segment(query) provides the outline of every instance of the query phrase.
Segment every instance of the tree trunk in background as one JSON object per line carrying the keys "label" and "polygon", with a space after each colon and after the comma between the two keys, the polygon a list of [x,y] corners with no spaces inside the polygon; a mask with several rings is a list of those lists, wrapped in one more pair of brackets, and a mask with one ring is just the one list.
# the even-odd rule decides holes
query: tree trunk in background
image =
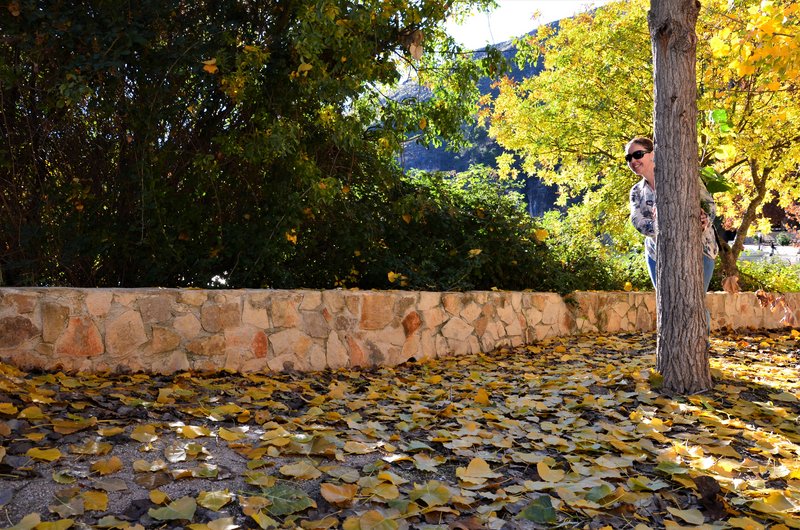
{"label": "tree trunk in background", "polygon": [[696,25],[700,4],[695,0],[651,0],[651,9],[648,16],[654,64],[655,111],[654,115],[655,165],[658,216],[657,261],[657,369],[663,376],[664,391],[670,393],[695,393],[712,387],[708,356],[706,319],[703,286],[697,131],[696,78]]}

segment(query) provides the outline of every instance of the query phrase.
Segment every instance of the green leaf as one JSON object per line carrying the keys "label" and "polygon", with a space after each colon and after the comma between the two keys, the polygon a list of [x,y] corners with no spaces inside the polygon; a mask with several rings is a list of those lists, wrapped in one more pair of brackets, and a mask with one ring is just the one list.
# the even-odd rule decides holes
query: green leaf
{"label": "green leaf", "polygon": [[287,485],[280,484],[263,490],[262,495],[273,503],[268,509],[269,513],[274,516],[281,516],[299,512],[311,507],[316,507],[316,502],[312,499],[301,490]]}
{"label": "green leaf", "polygon": [[544,495],[539,497],[526,506],[517,517],[523,519],[542,524],[557,522],[557,518],[556,511],[552,505],[550,496]]}
{"label": "green leaf", "polygon": [[183,520],[192,521],[197,507],[197,503],[194,498],[187,496],[177,500],[165,507],[157,509],[152,509],[148,510],[148,515],[153,518],[160,521],[179,520]]}
{"label": "green leaf", "polygon": [[733,190],[734,186],[721,174],[716,169],[711,166],[707,166],[701,169],[700,174],[701,178],[709,193],[714,194],[714,193],[727,192]]}
{"label": "green leaf", "polygon": [[420,499],[425,502],[427,506],[438,506],[446,504],[451,499],[451,492],[445,485],[438,481],[432,480],[425,484],[426,485],[416,487],[409,495],[411,500],[415,501]]}
{"label": "green leaf", "polygon": [[233,495],[226,489],[217,491],[206,492],[204,491],[199,494],[197,501],[200,506],[214,511],[218,511],[233,499]]}

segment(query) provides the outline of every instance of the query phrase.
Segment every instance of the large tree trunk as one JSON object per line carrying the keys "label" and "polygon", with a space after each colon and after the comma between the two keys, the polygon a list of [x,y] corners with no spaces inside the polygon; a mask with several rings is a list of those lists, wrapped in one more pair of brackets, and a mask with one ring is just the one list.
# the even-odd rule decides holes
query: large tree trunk
{"label": "large tree trunk", "polygon": [[657,328],[657,369],[663,376],[664,390],[669,393],[695,393],[712,387],[707,344],[708,335],[703,288],[698,156],[696,125],[696,25],[700,4],[695,0],[651,0],[651,9],[648,18],[653,50],[655,98],[654,128],[655,132],[655,178],[657,194]]}

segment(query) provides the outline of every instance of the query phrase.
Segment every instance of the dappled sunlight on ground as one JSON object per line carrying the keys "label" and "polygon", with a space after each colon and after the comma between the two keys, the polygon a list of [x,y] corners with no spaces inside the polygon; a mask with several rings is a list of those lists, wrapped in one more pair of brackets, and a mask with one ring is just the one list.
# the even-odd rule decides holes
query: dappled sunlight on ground
{"label": "dappled sunlight on ground", "polygon": [[58,522],[51,527],[141,528],[154,526],[203,528],[461,528],[800,528],[800,333],[786,332],[714,335],[712,342],[713,391],[684,398],[665,397],[656,390],[654,334],[565,337],[479,355],[377,369],[252,375],[186,373],[172,376],[24,373],[0,364],[0,502],[8,519],[0,525],[31,529],[40,521]]}

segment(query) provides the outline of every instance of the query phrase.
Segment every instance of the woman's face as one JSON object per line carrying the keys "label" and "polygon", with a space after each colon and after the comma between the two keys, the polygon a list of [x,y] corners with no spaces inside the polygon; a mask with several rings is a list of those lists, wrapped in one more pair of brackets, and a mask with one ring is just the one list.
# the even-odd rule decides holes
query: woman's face
{"label": "woman's face", "polygon": [[640,176],[654,176],[654,154],[646,147],[638,143],[634,143],[629,145],[626,152],[626,160],[631,170],[636,174]]}

